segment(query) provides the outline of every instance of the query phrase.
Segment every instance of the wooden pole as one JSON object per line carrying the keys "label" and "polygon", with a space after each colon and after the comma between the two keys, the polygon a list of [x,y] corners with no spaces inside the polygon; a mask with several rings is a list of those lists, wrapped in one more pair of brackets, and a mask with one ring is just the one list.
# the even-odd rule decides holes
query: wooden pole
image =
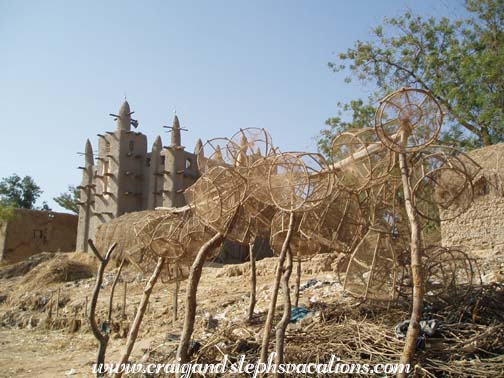
{"label": "wooden pole", "polygon": [[114,243],[109,249],[104,257],[101,256],[91,239],[89,239],[88,243],[93,252],[100,262],[97,275],[90,306],[89,317],[90,326],[93,334],[99,343],[97,358],[97,377],[101,377],[105,374],[100,372],[100,368],[104,363],[106,350],[109,338],[109,333],[103,333],[100,331],[96,321],[95,313],[99,294],[103,280],[104,271],[110,259],[112,253],[118,244]]}
{"label": "wooden pole", "polygon": [[[407,160],[406,147],[408,138],[411,133],[411,127],[409,119],[400,120],[399,126],[400,128],[399,135],[399,139],[404,151],[399,154],[399,164],[406,212],[410,226],[410,246],[411,270],[413,285],[412,311],[403,349],[400,360],[400,364],[411,364],[416,351],[416,344],[420,329],[420,324],[423,308],[424,286],[422,267],[420,240],[420,229],[416,212],[412,203],[412,192],[410,178],[410,173]],[[407,373],[401,372],[396,375],[400,378],[407,378]]]}
{"label": "wooden pole", "polygon": [[108,316],[108,322],[110,323],[112,318],[113,304],[113,300],[116,284],[117,286],[118,280],[122,271],[125,260],[125,258],[123,258],[119,267],[119,269],[115,277],[112,285],[111,290],[109,301]]}
{"label": "wooden pole", "polygon": [[53,299],[53,295],[52,291],[50,297],[49,302],[48,315],[48,319],[51,319],[52,317],[52,313]]}
{"label": "wooden pole", "polygon": [[250,271],[250,299],[248,311],[248,321],[251,322],[253,318],[256,301],[256,288],[257,284],[256,271],[256,256],[254,250],[254,242],[249,243],[249,249]]}
{"label": "wooden pole", "polygon": [[194,323],[196,312],[196,302],[197,288],[201,277],[203,265],[208,254],[215,248],[221,244],[225,237],[223,234],[218,232],[212,238],[202,245],[190,269],[188,280],[186,299],[186,305],[183,328],[180,341],[177,352],[177,363],[187,363],[189,358],[188,354],[190,339],[194,329]]}
{"label": "wooden pole", "polygon": [[[126,348],[124,352],[118,365],[125,364],[127,363],[137,338],[140,326],[147,308],[149,301],[150,296],[160,274],[164,264],[164,258],[159,257],[156,267],[145,287],[139,306],[136,312],[134,320],[127,339]],[[121,378],[124,372],[119,372],[115,374],[115,378]]]}
{"label": "wooden pole", "polygon": [[172,320],[173,324],[177,321],[178,315],[178,295],[180,287],[180,281],[179,268],[178,263],[175,268],[175,286],[172,293]]}
{"label": "wooden pole", "polygon": [[56,320],[59,316],[59,310],[60,296],[60,292],[61,288],[58,288],[57,292],[56,303]]}
{"label": "wooden pole", "polygon": [[[410,247],[411,263],[411,270],[413,285],[413,299],[411,316],[403,350],[400,360],[400,364],[411,364],[416,351],[416,344],[420,329],[420,322],[423,309],[424,287],[421,250],[420,245],[420,228],[418,222],[417,215],[412,204],[412,198],[408,167],[405,153],[399,153],[399,159],[404,197],[406,211],[410,225],[411,235]],[[398,378],[406,378],[407,374],[403,372],[398,374]]]}
{"label": "wooden pole", "polygon": [[298,308],[299,303],[300,289],[301,276],[302,272],[302,268],[301,263],[302,265],[301,259],[298,252],[297,260],[298,259],[297,263],[296,278],[295,293],[294,302],[294,306]]}
{"label": "wooden pole", "polygon": [[126,306],[127,288],[127,281],[124,281],[123,297],[122,306],[122,319],[125,319],[126,317]]}
{"label": "wooden pole", "polygon": [[72,321],[70,325],[70,332],[73,333],[78,331],[79,327],[77,320],[77,317],[78,309],[76,306],[74,309],[73,317]]}
{"label": "wooden pole", "polygon": [[294,220],[294,213],[290,213],[288,229],[287,234],[281,249],[277,264],[271,301],[263,331],[262,350],[261,348],[260,362],[264,363],[267,361],[268,353],[268,348],[272,326],[277,300],[280,283],[283,271],[283,267],[286,257],[291,237],[293,232]]}
{"label": "wooden pole", "polygon": [[[289,281],[292,271],[292,254],[290,248],[288,248],[286,258],[287,263],[284,271],[282,277],[281,282],[282,292],[284,299],[284,304],[283,315],[280,321],[277,325],[276,330],[276,362],[277,366],[284,363],[284,347],[285,333],[290,320],[291,310],[291,303],[290,294]],[[276,377],[282,376],[277,371],[275,374]]]}

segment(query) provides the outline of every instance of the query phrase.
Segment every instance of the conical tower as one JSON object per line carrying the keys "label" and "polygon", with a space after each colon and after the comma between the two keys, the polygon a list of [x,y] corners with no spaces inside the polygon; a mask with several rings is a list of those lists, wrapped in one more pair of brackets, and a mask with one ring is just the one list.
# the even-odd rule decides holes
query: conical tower
{"label": "conical tower", "polygon": [[240,148],[238,153],[236,157],[234,158],[236,159],[235,164],[238,167],[243,167],[247,165],[247,157],[248,141],[245,135],[242,133],[240,140]]}
{"label": "conical tower", "polygon": [[80,189],[79,214],[77,235],[76,248],[77,251],[88,251],[88,245],[87,241],[89,237],[90,221],[92,216],[94,199],[93,194],[94,159],[92,146],[88,138],[85,145],[85,163],[84,167],[81,167],[83,171],[83,176],[81,184],[78,188]]}
{"label": "conical tower", "polygon": [[85,149],[85,162],[86,168],[95,166],[94,165],[94,160],[93,151],[91,143],[89,139],[86,140]]}
{"label": "conical tower", "polygon": [[[196,160],[198,164],[202,164],[201,163],[204,158],[204,148],[201,139],[198,138],[194,150],[194,155],[196,156]],[[198,167],[198,172],[200,169],[198,165]]]}
{"label": "conical tower", "polygon": [[164,167],[160,166],[162,149],[162,141],[160,136],[157,136],[152,146],[151,155],[150,165],[149,180],[149,188],[147,209],[153,210],[158,206],[162,205],[163,172],[163,168]]}
{"label": "conical tower", "polygon": [[117,121],[117,130],[130,131],[131,129],[131,113],[129,103],[125,100],[121,106],[118,114]]}
{"label": "conical tower", "polygon": [[182,146],[181,145],[181,134],[180,123],[178,118],[176,114],[174,116],[173,123],[171,131],[171,146],[178,147]]}
{"label": "conical tower", "polygon": [[217,145],[215,149],[215,151],[212,158],[220,164],[218,165],[224,165],[225,163],[223,158],[222,151],[220,145]]}
{"label": "conical tower", "polygon": [[202,142],[200,138],[198,138],[195,145],[194,152],[195,155],[200,156],[198,155],[204,156],[204,153],[203,146]]}
{"label": "conical tower", "polygon": [[181,129],[178,116],[175,113],[173,120],[171,131],[171,144],[163,150],[163,155],[165,159],[163,182],[163,206],[168,207],[174,207],[183,206],[185,203],[183,192],[185,188],[185,183],[187,180],[185,178],[187,160],[186,157],[186,153],[181,143]]}

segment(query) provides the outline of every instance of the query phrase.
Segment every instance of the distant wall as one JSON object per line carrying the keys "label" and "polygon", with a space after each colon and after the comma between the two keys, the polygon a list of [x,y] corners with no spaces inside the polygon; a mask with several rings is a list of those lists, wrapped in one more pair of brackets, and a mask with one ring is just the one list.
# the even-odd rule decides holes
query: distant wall
{"label": "distant wall", "polygon": [[14,219],[0,227],[0,262],[10,263],[22,260],[32,255],[42,252],[53,252],[57,251],[66,252],[75,251],[76,244],[77,225],[78,217],[74,215],[62,213],[21,209],[16,209]]}
{"label": "distant wall", "polygon": [[504,253],[504,144],[490,146],[470,152],[469,156],[483,168],[474,181],[474,200],[470,208],[460,216],[450,221],[442,222],[441,229],[443,245],[448,246],[465,246],[473,253],[482,257]]}
{"label": "distant wall", "polygon": [[465,246],[478,255],[500,252],[504,251],[504,198],[499,198],[491,196],[477,198],[469,210],[454,220],[449,222],[443,222],[442,229],[442,238],[444,246]]}

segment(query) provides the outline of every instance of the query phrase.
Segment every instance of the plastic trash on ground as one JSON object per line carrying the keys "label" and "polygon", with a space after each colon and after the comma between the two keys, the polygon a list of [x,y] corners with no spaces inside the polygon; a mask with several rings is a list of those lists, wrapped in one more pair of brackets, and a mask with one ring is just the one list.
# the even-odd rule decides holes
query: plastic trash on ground
{"label": "plastic trash on ground", "polygon": [[291,309],[290,322],[292,323],[296,323],[304,318],[309,314],[312,312],[305,307],[301,306],[298,307],[292,307]]}

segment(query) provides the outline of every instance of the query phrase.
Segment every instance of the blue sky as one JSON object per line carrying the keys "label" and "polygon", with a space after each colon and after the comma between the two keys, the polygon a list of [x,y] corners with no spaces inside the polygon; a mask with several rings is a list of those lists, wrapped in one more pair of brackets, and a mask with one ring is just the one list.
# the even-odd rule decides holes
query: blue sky
{"label": "blue sky", "polygon": [[116,128],[109,114],[117,111],[125,94],[140,123],[139,130],[148,135],[149,146],[160,133],[166,145],[170,139],[161,126],[171,124],[175,108],[183,126],[190,130],[183,134],[183,144],[192,151],[196,140],[231,135],[241,127],[263,127],[269,130],[275,143],[283,150],[316,150],[314,138],[323,127],[326,119],[336,113],[336,102],[366,96],[373,88],[344,82],[345,75],[332,73],[326,64],[359,39],[367,39],[371,30],[386,16],[396,16],[408,9],[424,15],[461,17],[464,13],[462,0],[318,1],[232,0],[226,1],[14,1],[0,0],[0,128],[2,132],[0,154],[0,178],[14,173],[32,176],[44,191],[41,200],[46,200],[54,210],[61,210],[51,199],[72,184],[79,185],[81,177],[77,169],[84,159],[76,153],[83,151],[86,137],[97,147],[96,134]]}

